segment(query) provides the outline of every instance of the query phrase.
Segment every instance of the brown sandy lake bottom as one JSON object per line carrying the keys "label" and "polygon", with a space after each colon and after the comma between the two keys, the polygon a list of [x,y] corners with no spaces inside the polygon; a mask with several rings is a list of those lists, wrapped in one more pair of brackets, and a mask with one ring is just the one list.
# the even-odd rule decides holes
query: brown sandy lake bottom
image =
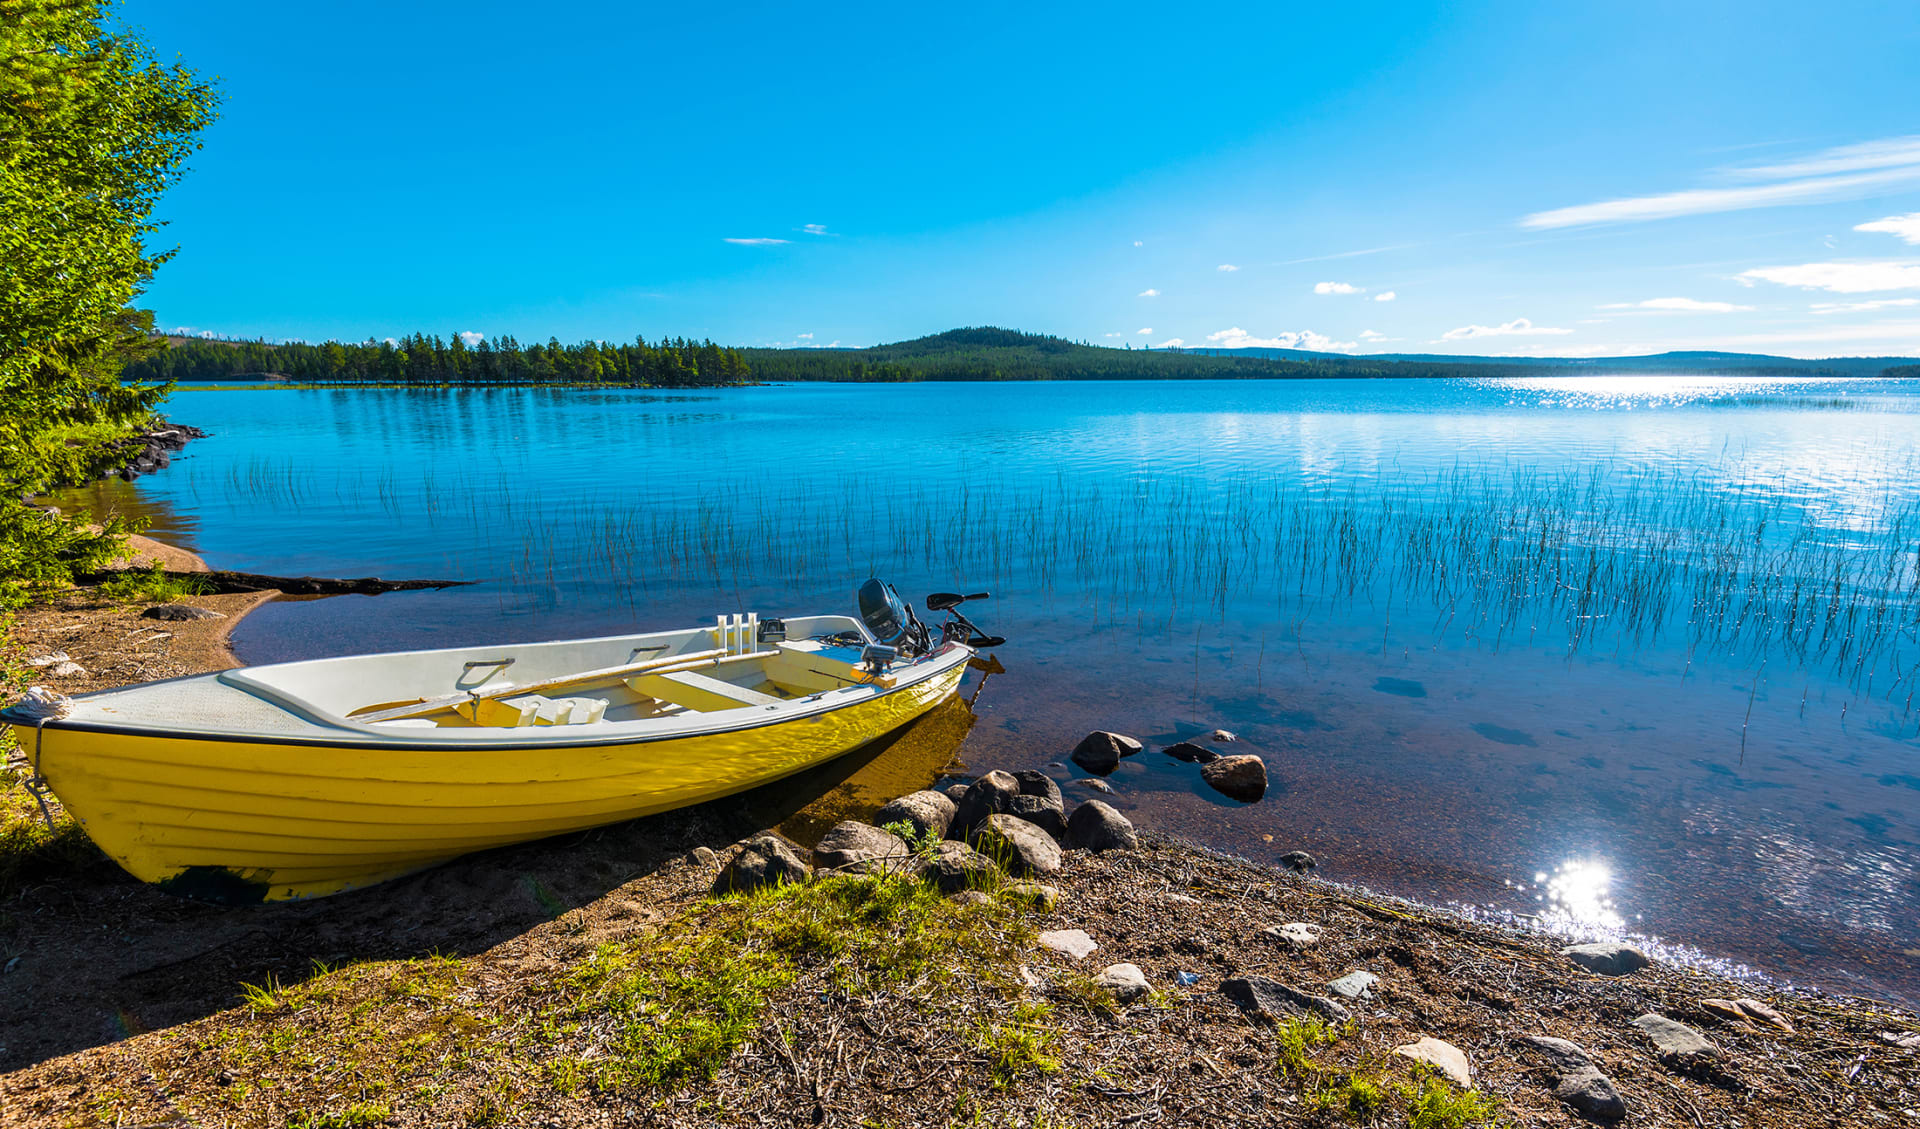
{"label": "brown sandy lake bottom", "polygon": [[[213,565],[276,572],[476,579],[471,589],[269,605],[239,625],[234,644],[243,661],[614,633],[705,621],[720,613],[850,610],[859,580],[883,574],[916,599],[930,589],[994,590],[974,618],[1009,641],[952,753],[967,772],[1058,763],[1089,729],[1129,732],[1150,746],[1111,776],[1115,803],[1146,825],[1261,862],[1305,848],[1329,877],[1497,918],[1516,915],[1579,939],[1630,934],[1689,960],[1750,968],[1795,983],[1919,1002],[1920,717],[1910,696],[1920,676],[1920,394],[1901,383],[1632,378],[1621,381],[768,388],[685,395],[545,391],[183,393],[169,414],[213,431],[168,472],[137,484],[142,505],[166,509]],[[1157,748],[1218,728],[1266,760],[1273,785],[1260,804],[1231,803]],[[899,791],[931,782],[941,769],[922,753],[896,767]]]}

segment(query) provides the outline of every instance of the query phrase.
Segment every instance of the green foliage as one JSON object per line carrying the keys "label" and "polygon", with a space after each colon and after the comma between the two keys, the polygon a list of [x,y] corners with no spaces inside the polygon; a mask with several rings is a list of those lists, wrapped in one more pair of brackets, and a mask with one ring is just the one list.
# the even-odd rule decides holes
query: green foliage
{"label": "green foliage", "polygon": [[97,586],[96,591],[112,600],[128,603],[169,603],[187,596],[206,594],[210,586],[205,579],[193,576],[171,576],[163,566],[156,564],[145,568],[130,568],[121,570]]}
{"label": "green foliage", "polygon": [[1491,1129],[1499,1123],[1500,1106],[1494,1099],[1475,1090],[1461,1090],[1436,1076],[1424,1075],[1413,1086],[1402,1086],[1401,1090],[1408,1103],[1407,1129]]}
{"label": "green foliage", "polygon": [[104,568],[121,549],[126,525],[117,519],[110,519],[97,530],[0,496],[0,611],[19,607],[35,594],[67,585],[75,575]]}
{"label": "green foliage", "polygon": [[1318,1074],[1320,1068],[1312,1061],[1311,1054],[1315,1049],[1337,1043],[1341,1034],[1319,1018],[1290,1018],[1279,1024],[1276,1031],[1277,1062],[1276,1069],[1282,1078],[1298,1083],[1310,1080]]}
{"label": "green foliage", "polygon": [[976,1032],[976,1045],[986,1058],[996,1089],[1005,1089],[1029,1074],[1054,1074],[1062,1068],[1057,1053],[1058,1031],[1047,1022],[1051,1017],[1051,1006],[1043,1001],[1024,1001],[1011,1006],[1010,1015],[1003,1021],[991,1021],[981,1024]]}
{"label": "green foliage", "polygon": [[150,418],[165,389],[125,387],[118,378],[125,365],[154,350],[150,314],[126,308],[152,272],[171,252],[146,248],[145,239],[159,228],[150,216],[159,196],[179,175],[215,105],[211,89],[182,67],[159,65],[138,38],[106,30],[107,5],[100,0],[0,0],[0,263],[0,519],[0,600],[11,602],[84,566],[98,550],[71,521],[27,515],[18,499],[96,473],[114,443]]}
{"label": "green foliage", "polygon": [[391,1107],[385,1103],[371,1102],[357,1102],[341,1110],[319,1113],[300,1111],[289,1116],[286,1122],[288,1129],[354,1129],[381,1124],[392,1117]]}

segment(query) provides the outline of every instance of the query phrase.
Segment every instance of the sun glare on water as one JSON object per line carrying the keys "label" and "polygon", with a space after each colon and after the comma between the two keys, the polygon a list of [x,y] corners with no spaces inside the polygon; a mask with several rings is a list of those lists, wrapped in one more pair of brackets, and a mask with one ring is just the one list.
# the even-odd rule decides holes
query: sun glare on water
{"label": "sun glare on water", "polygon": [[1603,862],[1588,860],[1571,860],[1557,866],[1551,874],[1543,872],[1535,874],[1535,885],[1542,892],[1538,895],[1546,904],[1541,915],[1548,920],[1587,926],[1618,928],[1625,924],[1610,895],[1612,876],[1610,868]]}

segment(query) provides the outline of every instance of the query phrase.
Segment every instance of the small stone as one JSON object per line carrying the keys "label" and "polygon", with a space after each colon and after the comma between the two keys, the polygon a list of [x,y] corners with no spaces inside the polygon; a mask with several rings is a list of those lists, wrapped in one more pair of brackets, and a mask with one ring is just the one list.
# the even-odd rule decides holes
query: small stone
{"label": "small stone", "polygon": [[965,844],[948,840],[935,845],[930,858],[921,865],[921,876],[936,885],[942,892],[950,894],[993,882],[999,873],[992,861]]}
{"label": "small stone", "polygon": [[1649,1012],[1634,1020],[1634,1025],[1643,1031],[1654,1044],[1658,1057],[1663,1064],[1676,1069],[1685,1069],[1696,1066],[1707,1060],[1721,1057],[1721,1050],[1697,1030],[1675,1020]]}
{"label": "small stone", "polygon": [[147,608],[140,614],[144,617],[157,620],[181,622],[187,621],[225,618],[224,613],[190,605],[176,604],[166,604]]}
{"label": "small stone", "polygon": [[1301,872],[1313,869],[1317,866],[1317,861],[1314,856],[1304,850],[1293,850],[1282,854],[1279,859],[1280,863],[1291,871]]}
{"label": "small stone", "polygon": [[849,873],[903,871],[908,869],[912,855],[906,843],[897,836],[880,828],[853,821],[846,821],[836,825],[822,837],[812,853],[815,865],[819,870]]}
{"label": "small stone", "polygon": [[1164,748],[1160,751],[1165,755],[1187,763],[1205,764],[1220,759],[1220,754],[1201,745],[1191,742],[1181,742]]}
{"label": "small stone", "polygon": [[999,863],[1010,873],[1019,876],[1057,874],[1062,862],[1061,849],[1051,836],[1034,824],[1011,814],[995,814],[987,816],[971,838],[971,845],[983,854]]}
{"label": "small stone", "polygon": [[989,815],[1008,813],[1012,798],[1020,794],[1018,781],[1010,774],[1002,771],[994,771],[978,778],[970,785],[957,803],[955,814],[947,832],[949,838],[966,841],[974,830],[984,822]]}
{"label": "small stone", "polygon": [[1063,841],[1067,835],[1067,821],[1060,804],[1048,802],[1045,797],[1025,794],[1012,797],[1008,814],[1024,820],[1042,829],[1057,841]]}
{"label": "small stone", "polygon": [[1231,799],[1246,803],[1256,802],[1265,796],[1269,780],[1261,757],[1248,755],[1222,757],[1201,766],[1202,778],[1219,793]]}
{"label": "small stone", "polygon": [[715,866],[718,861],[718,855],[709,847],[703,845],[694,847],[688,854],[688,861],[693,865],[705,868]]}
{"label": "small stone", "polygon": [[1044,884],[1029,882],[1016,882],[1004,887],[1003,895],[1041,911],[1051,911],[1056,907],[1061,897],[1060,891],[1055,887]]}
{"label": "small stone", "polygon": [[1582,967],[1597,974],[1609,976],[1625,976],[1648,966],[1651,962],[1643,950],[1631,945],[1615,942],[1602,942],[1565,947],[1561,952]]}
{"label": "small stone", "polygon": [[1369,1000],[1373,998],[1373,987],[1379,983],[1379,976],[1367,971],[1357,970],[1331,981],[1328,986],[1335,995],[1346,999]]}
{"label": "small stone", "polygon": [[1209,736],[1209,740],[1220,743],[1230,743],[1238,740],[1237,735],[1230,731],[1223,729],[1215,729]]}
{"label": "small stone", "polygon": [[1070,759],[1085,770],[1104,776],[1115,770],[1122,758],[1138,754],[1144,748],[1137,739],[1106,731],[1096,731],[1084,737],[1071,753]]}
{"label": "small stone", "polygon": [[1077,806],[1066,824],[1068,844],[1096,852],[1138,849],[1138,836],[1130,821],[1111,806],[1098,800],[1090,800]]}
{"label": "small stone", "polygon": [[1038,976],[1026,965],[1021,965],[1018,970],[1019,976],[1023,986],[1030,990],[1039,990],[1045,987],[1045,981]]}
{"label": "small stone", "polygon": [[83,676],[88,673],[87,669],[75,662],[65,661],[52,666],[46,672],[53,676],[66,677]]}
{"label": "small stone", "polygon": [[717,895],[755,890],[791,882],[806,882],[809,876],[808,868],[788,844],[772,835],[761,835],[749,841],[728,863],[715,880],[712,891]]}
{"label": "small stone", "polygon": [[1618,1120],[1626,1116],[1627,1105],[1612,1080],[1602,1072],[1583,1048],[1566,1040],[1547,1036],[1523,1036],[1519,1041],[1542,1053],[1552,1064],[1556,1078],[1554,1089],[1555,1096],[1586,1117],[1598,1120]]}
{"label": "small stone", "polygon": [[1095,976],[1095,983],[1110,994],[1118,1003],[1130,1003],[1148,994],[1150,987],[1144,973],[1133,963],[1120,963],[1108,966]]}
{"label": "small stone", "polygon": [[1083,778],[1074,782],[1079,785],[1104,794],[1114,794],[1114,788],[1104,780],[1096,778]]}
{"label": "small stone", "polygon": [[1392,1053],[1434,1067],[1459,1087],[1468,1088],[1472,1086],[1472,1067],[1465,1053],[1455,1046],[1445,1041],[1428,1036],[1413,1043],[1395,1047]]}
{"label": "small stone", "polygon": [[1268,1022],[1313,1013],[1335,1022],[1344,1022],[1349,1016],[1347,1009],[1331,999],[1305,993],[1264,977],[1231,978],[1222,982],[1221,991],[1243,1009]]}
{"label": "small stone", "polygon": [[1081,929],[1068,929],[1039,933],[1038,940],[1042,946],[1076,959],[1083,959],[1098,948],[1097,942]]}
{"label": "small stone", "polygon": [[966,889],[951,895],[950,900],[959,905],[982,905],[989,904],[992,899],[982,891],[974,889]]}
{"label": "small stone", "polygon": [[874,826],[883,827],[898,823],[912,824],[918,838],[944,838],[951,824],[956,810],[955,802],[941,792],[922,790],[894,799],[877,811],[873,820]]}
{"label": "small stone", "polygon": [[1270,938],[1280,941],[1296,949],[1303,949],[1315,945],[1320,939],[1321,928],[1317,924],[1300,922],[1291,922],[1263,929],[1262,933]]}

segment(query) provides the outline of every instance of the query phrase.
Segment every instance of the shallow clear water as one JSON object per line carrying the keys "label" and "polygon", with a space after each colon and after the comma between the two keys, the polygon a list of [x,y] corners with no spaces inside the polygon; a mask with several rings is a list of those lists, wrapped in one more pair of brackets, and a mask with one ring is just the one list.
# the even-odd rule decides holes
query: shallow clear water
{"label": "shallow clear water", "polygon": [[1897,382],[1627,377],[1490,381],[1248,382],[773,387],[684,394],[543,389],[179,392],[169,414],[215,433],[136,492],[166,530],[193,542],[213,564],[267,572],[477,579],[471,589],[268,605],[238,629],[239,653],[252,663],[333,653],[618,632],[748,609],[767,614],[850,607],[857,582],[876,572],[908,592],[993,589],[975,618],[1010,639],[961,754],[974,769],[1058,761],[1089,728],[1113,728],[1159,744],[1225,727],[1267,760],[1274,784],[1265,802],[1241,807],[1201,786],[1196,768],[1151,753],[1126,762],[1112,781],[1138,820],[1256,859],[1308,848],[1326,875],[1494,915],[1521,913],[1580,936],[1622,930],[1815,984],[1920,1000],[1915,793],[1919,783],[1920,386]]}

